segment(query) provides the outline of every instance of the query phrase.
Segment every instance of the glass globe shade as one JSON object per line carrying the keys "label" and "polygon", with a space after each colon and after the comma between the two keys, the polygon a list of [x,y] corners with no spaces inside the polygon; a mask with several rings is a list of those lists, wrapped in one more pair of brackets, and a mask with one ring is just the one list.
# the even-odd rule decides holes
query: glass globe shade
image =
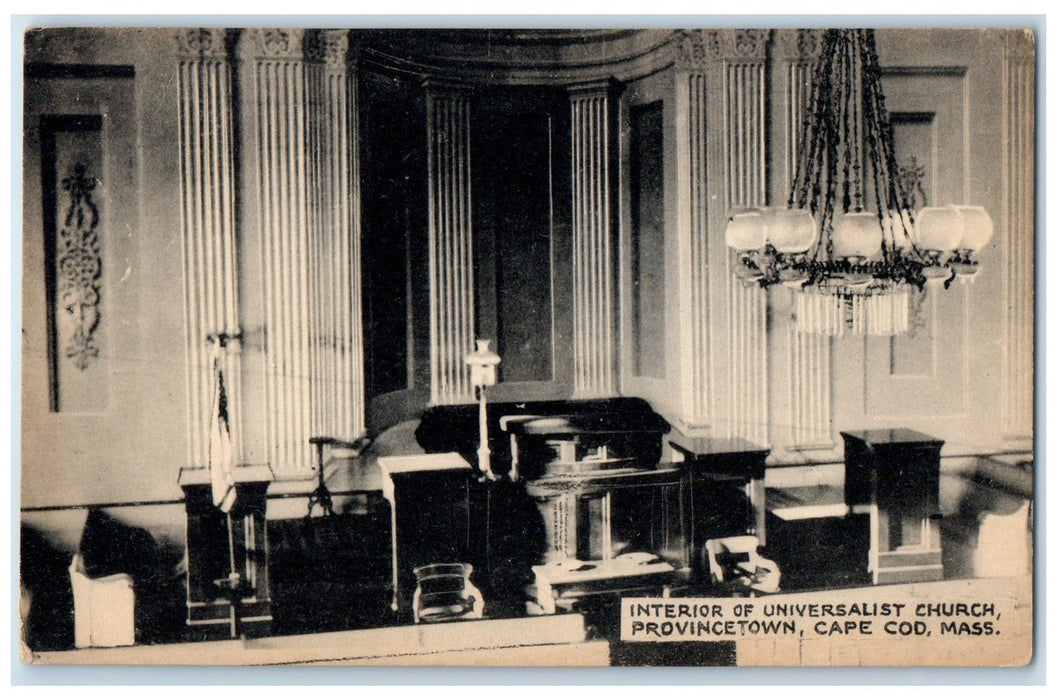
{"label": "glass globe shade", "polygon": [[726,244],[735,251],[750,251],[762,249],[765,243],[765,224],[763,214],[758,210],[751,210],[734,214],[728,221],[725,232]]}
{"label": "glass globe shade", "polygon": [[962,214],[952,207],[924,207],[917,214],[914,230],[915,243],[920,249],[934,251],[951,252],[959,246],[963,236],[964,223]]}
{"label": "glass globe shade", "polygon": [[979,206],[963,206],[951,207],[961,214],[964,226],[962,237],[957,246],[960,249],[975,252],[987,245],[993,237],[994,231],[994,225],[992,219],[984,208]]}
{"label": "glass globe shade", "polygon": [[837,218],[834,224],[832,233],[833,255],[838,258],[870,258],[880,252],[882,241],[882,231],[880,222],[876,214],[868,212],[855,212],[845,214]]}
{"label": "glass globe shade", "polygon": [[799,254],[807,251],[816,243],[818,232],[814,218],[808,209],[775,209],[768,218],[767,240],[779,253],[788,254]]}

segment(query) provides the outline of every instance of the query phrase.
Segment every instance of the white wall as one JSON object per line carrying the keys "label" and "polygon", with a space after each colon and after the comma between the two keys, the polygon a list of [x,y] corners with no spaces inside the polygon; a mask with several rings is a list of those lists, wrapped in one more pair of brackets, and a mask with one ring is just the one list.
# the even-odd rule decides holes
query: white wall
{"label": "white wall", "polygon": [[[26,61],[133,66],[135,78],[43,79],[27,80],[23,172],[23,361],[22,506],[27,507],[180,498],[176,477],[185,459],[185,408],[179,180],[175,44],[169,32],[119,30],[101,42],[91,30],[64,30],[27,37]],[[105,162],[94,165],[100,181],[103,251],[101,359],[107,367],[106,395],[99,395],[97,408],[72,414],[49,411],[41,212],[39,130],[33,128],[41,114],[102,114]]]}
{"label": "white wall", "polygon": [[[180,186],[176,41],[171,30],[109,30],[102,41],[94,30],[58,30],[28,39],[26,61],[133,66],[135,78],[41,79],[28,80],[23,173],[23,366],[22,507],[178,499],[177,475],[187,456],[183,296],[181,265]],[[829,374],[833,444],[839,447],[838,430],[905,425],[948,439],[951,450],[991,451],[1008,444],[1002,412],[1009,399],[1010,348],[1031,334],[1030,303],[1009,291],[1009,267],[1031,263],[1010,255],[1010,235],[1022,245],[1031,228],[1010,230],[1009,180],[1004,176],[1012,147],[1002,135],[1033,106],[1009,102],[1009,79],[1003,71],[1008,36],[1004,32],[894,31],[879,32],[879,47],[889,93],[889,108],[898,111],[935,111],[936,164],[946,166],[938,195],[985,205],[996,222],[996,238],[980,258],[985,268],[973,286],[938,293],[934,332],[908,346],[908,365],[923,366],[917,353],[929,353],[928,375],[909,380],[892,376],[885,344],[850,338],[834,341],[832,366],[817,368]],[[105,187],[103,315],[109,391],[99,410],[72,415],[48,410],[40,178],[39,133],[29,128],[42,113],[102,113],[106,159],[100,177]],[[679,369],[693,349],[683,346],[685,309],[678,181],[681,154],[677,147],[676,71],[665,69],[628,84],[625,103],[665,99],[666,265],[666,377],[662,380],[631,377],[624,355],[620,393],[646,397],[674,424],[684,416],[688,386]],[[837,458],[832,450],[800,452],[781,449],[790,446],[790,301],[787,289],[767,291],[766,343],[768,435],[778,459]],[[243,238],[242,292],[247,338],[243,366],[261,362],[259,249]],[[766,152],[768,198],[777,202],[785,197],[783,124],[771,121]],[[259,375],[245,384],[246,459],[258,462],[263,454]],[[710,202],[710,290],[725,284],[729,269],[719,224],[727,215]],[[767,76],[769,113],[775,121],[782,113],[787,86],[771,61]],[[730,357],[722,342],[711,345],[716,368],[712,390],[725,392]],[[711,306],[709,321],[717,330],[727,326],[727,304]],[[172,508],[143,509],[138,517],[173,522]],[[706,108],[720,109],[723,91],[713,85]],[[709,138],[710,159],[722,159],[722,139]],[[252,176],[240,178],[246,202],[252,201]],[[256,226],[252,212],[242,211],[245,231]],[[628,284],[625,252],[621,282]],[[244,168],[256,161],[242,153]],[[711,136],[723,125],[710,121]],[[957,152],[939,145],[953,141]]]}
{"label": "white wall", "polygon": [[[691,354],[707,356],[709,420],[688,428],[704,434],[752,436],[751,421],[758,421],[776,463],[841,460],[840,430],[906,426],[946,440],[945,454],[974,454],[1030,447],[1030,395],[1009,378],[1031,374],[1032,307],[1033,185],[1028,142],[1015,143],[1010,134],[1030,133],[1033,111],[1031,79],[1012,70],[1016,54],[1032,50],[1020,31],[936,30],[879,30],[877,37],[889,112],[916,120],[912,127],[895,127],[901,146],[922,158],[931,179],[929,204],[971,203],[985,206],[995,222],[995,239],[977,256],[983,269],[971,285],[956,283],[948,290],[928,290],[917,314],[918,328],[913,335],[869,340],[857,336],[797,343],[793,292],[780,286],[766,290],[765,318],[749,319],[753,307],[731,302],[725,284],[733,255],[723,245],[724,197],[735,188],[724,163],[730,148],[743,146],[737,130],[758,128],[760,115],[741,105],[743,120],[730,120],[730,84],[741,75],[724,71],[748,60],[735,52],[703,67],[691,64],[632,83],[626,94],[633,103],[665,95],[667,111],[688,71],[702,75],[708,90],[699,104],[682,105],[665,122],[669,195],[682,184],[673,171],[691,171],[667,130],[703,114],[708,122],[707,166],[701,167],[709,193],[706,231],[687,231],[677,197],[668,196],[666,245],[669,262],[667,312],[669,367],[676,367]],[[806,88],[789,77],[796,30],[779,30],[772,34],[764,81],[766,142],[749,144],[749,157],[762,157],[768,204],[784,204],[795,163],[787,162],[797,126],[787,118],[793,88]],[[658,381],[632,377],[624,362],[622,391],[647,397],[674,425],[686,424],[690,381]],[[690,250],[685,242],[698,234],[707,238],[708,282],[703,303],[690,299],[677,283],[680,263]],[[687,346],[678,329],[688,319],[687,307],[708,326],[708,340],[700,347]],[[760,372],[732,374],[746,355],[764,356]],[[751,384],[765,376],[765,402],[756,404]],[[744,392],[750,423],[730,405]],[[759,338],[738,329],[763,321],[766,331]],[[822,424],[815,438],[810,438],[812,420]],[[809,392],[806,409],[799,392]]]}

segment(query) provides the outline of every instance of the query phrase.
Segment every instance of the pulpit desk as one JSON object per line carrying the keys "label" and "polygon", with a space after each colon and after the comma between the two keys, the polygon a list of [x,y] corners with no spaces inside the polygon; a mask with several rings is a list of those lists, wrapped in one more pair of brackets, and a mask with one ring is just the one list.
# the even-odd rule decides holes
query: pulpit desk
{"label": "pulpit desk", "polygon": [[544,530],[542,559],[532,567],[534,580],[529,610],[551,614],[559,608],[573,608],[586,598],[595,596],[664,594],[677,578],[675,564],[684,560],[680,469],[657,465],[661,454],[661,439],[668,426],[657,414],[591,412],[565,415],[505,417],[500,424],[510,434],[515,472],[521,476],[526,494],[535,504]]}
{"label": "pulpit desk", "polygon": [[898,428],[842,432],[845,448],[845,500],[851,514],[868,512],[870,516],[870,545],[868,566],[875,584],[941,580],[943,575],[940,529],[933,522],[938,515],[940,451],[944,441],[909,429]]}
{"label": "pulpit desk", "polygon": [[[230,512],[225,514],[213,504],[210,470],[203,468],[185,468],[180,470],[178,482],[184,492],[187,523],[186,549],[187,563],[187,624],[192,638],[232,637],[236,628],[255,636],[268,635],[272,621],[271,596],[269,576],[266,513],[266,494],[273,475],[267,466],[236,466],[233,471],[237,498]],[[240,590],[228,591],[222,584],[233,573],[238,574]]]}

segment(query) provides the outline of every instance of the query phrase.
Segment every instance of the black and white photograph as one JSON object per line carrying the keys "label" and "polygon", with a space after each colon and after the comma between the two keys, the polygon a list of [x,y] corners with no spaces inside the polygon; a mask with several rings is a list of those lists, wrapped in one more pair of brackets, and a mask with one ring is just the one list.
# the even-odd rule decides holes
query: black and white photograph
{"label": "black and white photograph", "polygon": [[31,26],[21,36],[21,105],[21,271],[16,369],[20,366],[17,589],[19,659],[30,665],[545,667],[1023,667],[1035,650],[1037,34],[1032,25],[976,26],[780,23],[749,16],[679,27],[584,26],[376,26],[324,17],[302,26]]}

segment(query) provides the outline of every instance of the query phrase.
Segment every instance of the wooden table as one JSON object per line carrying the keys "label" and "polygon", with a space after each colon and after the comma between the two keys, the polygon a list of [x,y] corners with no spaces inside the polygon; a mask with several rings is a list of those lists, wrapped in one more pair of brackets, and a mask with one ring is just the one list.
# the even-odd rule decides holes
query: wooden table
{"label": "wooden table", "polygon": [[744,526],[744,533],[757,535],[761,546],[766,544],[766,500],[764,480],[769,450],[741,438],[714,438],[702,437],[692,438],[675,434],[669,441],[673,448],[684,456],[689,506],[689,543],[691,568],[699,576],[704,576],[705,568],[703,562],[705,541],[713,536],[728,536],[735,533],[711,533],[706,524],[713,515],[716,501],[712,493],[725,481],[730,481],[745,492],[752,510],[751,516]]}
{"label": "wooden table", "polygon": [[393,594],[392,607],[394,611],[410,612],[415,583],[413,569],[419,566],[440,563],[467,562],[469,554],[469,492],[472,469],[469,463],[457,453],[442,453],[386,457],[379,457],[378,462],[382,475],[382,493],[390,503],[392,516],[392,558]]}

